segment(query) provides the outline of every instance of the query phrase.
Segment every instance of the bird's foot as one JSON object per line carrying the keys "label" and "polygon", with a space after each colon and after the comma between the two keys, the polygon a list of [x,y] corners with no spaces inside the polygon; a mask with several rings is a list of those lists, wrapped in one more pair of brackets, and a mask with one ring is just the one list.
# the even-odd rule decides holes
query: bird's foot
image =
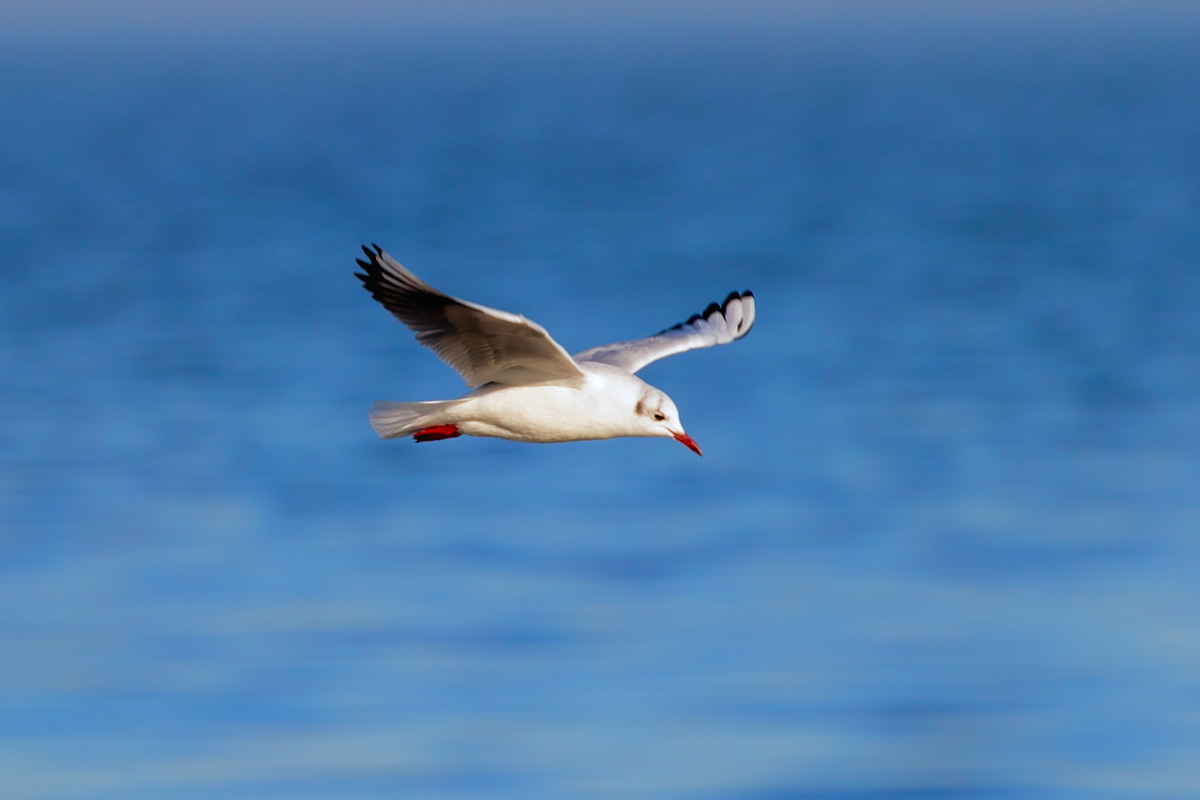
{"label": "bird's foot", "polygon": [[453,438],[457,437],[462,435],[455,424],[446,424],[444,425],[438,425],[423,429],[413,434],[415,441],[420,442],[434,441]]}

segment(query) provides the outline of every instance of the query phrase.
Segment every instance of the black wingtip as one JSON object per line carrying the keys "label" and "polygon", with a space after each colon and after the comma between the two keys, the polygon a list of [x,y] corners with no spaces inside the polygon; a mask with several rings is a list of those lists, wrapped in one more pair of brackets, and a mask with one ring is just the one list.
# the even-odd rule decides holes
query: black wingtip
{"label": "black wingtip", "polygon": [[657,335],[690,327],[700,321],[705,321],[716,312],[723,317],[728,313],[728,306],[734,299],[748,299],[753,300],[754,296],[750,289],[742,292],[732,291],[720,304],[713,302],[701,313],[693,315],[686,320],[661,331]]}
{"label": "black wingtip", "polygon": [[360,258],[355,259],[357,265],[361,268],[363,272],[354,272],[355,276],[361,281],[365,288],[375,296],[383,270],[376,253],[366,245],[361,245],[362,251],[367,257],[366,259]]}

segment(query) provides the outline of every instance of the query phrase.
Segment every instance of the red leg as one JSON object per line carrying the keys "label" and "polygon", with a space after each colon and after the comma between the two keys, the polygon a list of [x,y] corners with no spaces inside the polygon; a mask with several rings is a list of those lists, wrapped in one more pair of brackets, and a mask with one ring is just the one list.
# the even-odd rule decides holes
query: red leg
{"label": "red leg", "polygon": [[434,441],[458,437],[462,435],[459,431],[456,425],[449,424],[437,425],[423,429],[414,433],[414,437],[415,441],[420,442]]}

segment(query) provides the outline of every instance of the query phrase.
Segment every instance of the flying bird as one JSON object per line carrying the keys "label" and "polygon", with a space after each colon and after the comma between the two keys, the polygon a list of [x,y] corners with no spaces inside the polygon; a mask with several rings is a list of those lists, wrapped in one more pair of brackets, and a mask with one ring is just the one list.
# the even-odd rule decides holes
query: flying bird
{"label": "flying bird", "polygon": [[519,315],[458,299],[431,287],[377,246],[362,248],[368,259],[356,259],[365,272],[355,274],[375,299],[416,334],[417,341],[430,348],[463,377],[472,391],[457,399],[419,402],[376,402],[369,416],[373,429],[383,439],[412,435],[418,443],[469,435],[542,443],[630,437],[671,437],[702,456],[701,447],[683,429],[675,403],[667,394],[635,376],[643,367],[664,357],[694,349],[730,343],[747,335],[755,321],[755,301],[751,291],[731,293],[721,304],[711,303],[703,312],[649,337],[594,347],[571,356],[542,326]]}

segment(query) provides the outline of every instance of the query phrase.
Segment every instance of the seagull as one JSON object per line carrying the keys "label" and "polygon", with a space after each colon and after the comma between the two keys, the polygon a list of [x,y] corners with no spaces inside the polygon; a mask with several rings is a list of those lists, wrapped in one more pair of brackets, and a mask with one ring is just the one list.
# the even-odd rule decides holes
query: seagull
{"label": "seagull", "polygon": [[417,341],[428,347],[463,377],[472,391],[456,399],[419,402],[376,402],[370,413],[371,426],[383,440],[410,435],[418,442],[437,441],[464,435],[543,443],[634,437],[671,437],[702,456],[701,448],[682,426],[676,405],[667,394],[636,377],[637,372],[654,361],[680,352],[734,342],[747,334],[755,322],[755,302],[752,292],[731,292],[722,304],[712,303],[703,312],[649,337],[594,347],[571,356],[542,326],[525,317],[452,297],[427,284],[376,245],[362,248],[368,259],[356,259],[365,272],[355,274],[375,299],[416,334]]}

